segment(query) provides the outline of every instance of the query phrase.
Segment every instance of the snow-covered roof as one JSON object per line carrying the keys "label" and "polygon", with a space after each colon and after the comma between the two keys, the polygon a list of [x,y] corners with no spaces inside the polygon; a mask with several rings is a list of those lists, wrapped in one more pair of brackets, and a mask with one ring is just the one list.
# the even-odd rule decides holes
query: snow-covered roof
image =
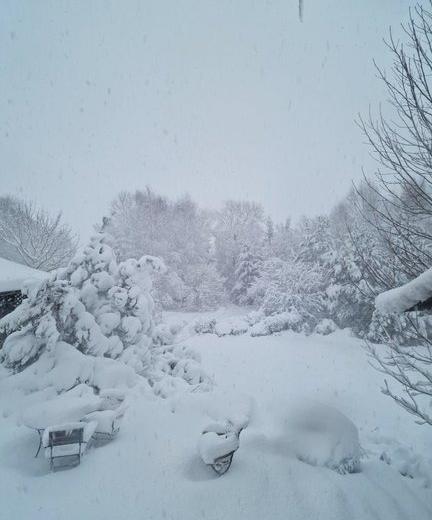
{"label": "snow-covered roof", "polygon": [[404,285],[385,292],[378,295],[375,301],[375,305],[377,310],[382,313],[403,312],[420,303],[424,302],[432,297],[432,268],[431,268],[413,280]]}
{"label": "snow-covered roof", "polygon": [[21,290],[22,286],[25,281],[34,279],[37,280],[42,280],[48,276],[48,273],[34,269],[24,265],[20,264],[1,258],[0,259],[0,292],[16,291]]}

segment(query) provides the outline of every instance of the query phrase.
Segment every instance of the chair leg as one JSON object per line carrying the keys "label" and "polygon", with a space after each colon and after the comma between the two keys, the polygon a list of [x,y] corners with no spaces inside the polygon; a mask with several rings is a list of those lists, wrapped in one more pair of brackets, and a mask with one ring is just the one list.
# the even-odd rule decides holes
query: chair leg
{"label": "chair leg", "polygon": [[40,431],[38,429],[39,439],[39,445],[36,453],[35,458],[37,458],[41,448],[42,444],[42,435]]}

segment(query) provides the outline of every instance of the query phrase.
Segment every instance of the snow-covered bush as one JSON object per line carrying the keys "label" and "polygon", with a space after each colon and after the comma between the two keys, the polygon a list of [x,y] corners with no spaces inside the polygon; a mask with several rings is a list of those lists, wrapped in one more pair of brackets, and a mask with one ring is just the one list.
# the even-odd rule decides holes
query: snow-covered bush
{"label": "snow-covered bush", "polygon": [[198,334],[211,334],[215,333],[216,319],[214,318],[198,318],[193,325],[193,330]]}
{"label": "snow-covered bush", "polygon": [[165,310],[173,310],[182,309],[186,307],[191,294],[191,289],[187,287],[183,281],[173,269],[170,269],[156,276],[154,281],[153,296],[156,304]]}
{"label": "snow-covered bush", "polygon": [[169,330],[174,337],[178,334],[187,326],[188,322],[185,320],[179,320],[175,321],[170,321],[169,326]]}
{"label": "snow-covered bush", "polygon": [[153,329],[153,301],[150,293],[152,284],[151,275],[153,271],[163,269],[163,265],[157,258],[146,256],[138,260],[129,260],[118,264],[111,248],[104,243],[104,236],[102,232],[93,238],[89,246],[69,263],[67,267],[52,274],[50,278],[35,288],[15,311],[1,320],[0,327],[15,331],[6,340],[0,355],[0,359],[5,366],[19,372],[35,361],[46,351],[54,353],[60,341],[71,345],[84,354],[121,360],[140,374],[147,367]]}
{"label": "snow-covered bush", "polygon": [[202,368],[200,356],[194,351],[186,346],[175,345],[155,347],[152,350],[152,369],[149,375],[149,381],[156,395],[166,398],[177,392],[190,390],[191,388],[202,391],[206,391],[211,389],[213,385],[212,381]]}
{"label": "snow-covered bush", "polygon": [[354,423],[337,409],[321,404],[307,405],[297,411],[291,416],[288,424],[290,445],[299,459],[311,465],[324,466],[343,474],[355,472],[359,470],[361,454],[358,431]]}
{"label": "snow-covered bush", "polygon": [[337,328],[337,327],[333,320],[326,318],[324,318],[317,324],[314,330],[315,333],[323,335],[327,335],[333,333]]}
{"label": "snow-covered bush", "polygon": [[158,323],[154,328],[152,338],[153,336],[153,343],[156,345],[169,345],[173,343],[174,339],[174,335],[167,324],[163,323]]}
{"label": "snow-covered bush", "polygon": [[188,301],[186,310],[199,310],[203,311],[210,310],[216,310],[224,300],[225,296],[224,289],[223,280],[217,271],[213,263],[204,263],[194,266],[192,265],[185,269],[185,278],[188,284],[192,289]]}
{"label": "snow-covered bush", "polygon": [[250,335],[254,337],[269,335],[286,330],[292,330],[296,332],[300,332],[303,331],[304,322],[301,315],[294,310],[285,312],[264,318],[263,320],[257,323],[250,328]]}
{"label": "snow-covered bush", "polygon": [[218,321],[215,326],[215,333],[220,337],[228,335],[241,335],[246,333],[249,329],[249,325],[245,319],[241,317],[231,317],[233,318],[228,318]]}
{"label": "snow-covered bush", "polygon": [[324,273],[319,265],[310,265],[298,260],[287,262],[277,258],[271,258],[264,263],[259,277],[249,291],[250,298],[260,306],[260,310],[267,316],[288,312],[297,314],[303,323],[305,330],[312,331],[316,324],[322,316],[325,308],[324,299]]}
{"label": "snow-covered bush", "polygon": [[245,320],[246,320],[249,326],[252,326],[259,322],[265,318],[265,314],[261,311],[257,310],[259,311],[253,311],[249,313],[245,316]]}

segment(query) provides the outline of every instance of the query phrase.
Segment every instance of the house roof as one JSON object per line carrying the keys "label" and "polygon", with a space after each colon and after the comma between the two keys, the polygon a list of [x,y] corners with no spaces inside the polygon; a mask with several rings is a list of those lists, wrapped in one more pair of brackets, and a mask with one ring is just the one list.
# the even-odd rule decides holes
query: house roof
{"label": "house roof", "polygon": [[416,278],[406,284],[377,295],[375,302],[376,309],[381,313],[404,312],[428,300],[432,297],[432,268],[426,271]]}
{"label": "house roof", "polygon": [[1,258],[0,259],[0,293],[21,290],[23,283],[28,280],[44,280],[48,275],[48,273],[34,269],[24,265],[20,264]]}

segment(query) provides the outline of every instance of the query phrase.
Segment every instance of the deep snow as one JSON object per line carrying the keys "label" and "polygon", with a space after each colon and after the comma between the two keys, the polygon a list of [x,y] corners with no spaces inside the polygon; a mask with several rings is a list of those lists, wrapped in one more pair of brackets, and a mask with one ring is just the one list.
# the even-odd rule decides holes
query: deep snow
{"label": "deep snow", "polygon": [[[380,392],[382,376],[370,367],[360,341],[349,337],[348,333],[340,331],[325,337],[315,335],[307,337],[290,333],[264,337],[201,335],[188,338],[185,343],[201,353],[203,366],[216,380],[215,390],[205,393],[182,393],[163,401],[142,384],[131,392],[119,436],[110,444],[89,450],[80,467],[51,474],[43,457],[34,458],[38,436],[24,426],[16,426],[17,417],[13,411],[13,396],[0,393],[0,480],[0,518],[41,520],[180,519],[253,519],[396,520],[428,520],[432,519],[431,462],[428,458],[431,442],[430,428],[416,425],[411,417]],[[316,401],[334,407],[347,416],[359,429],[363,455],[360,472],[346,475],[298,460],[289,435],[293,415],[298,408]],[[230,419],[236,423],[246,419],[250,423],[240,436],[240,447],[227,474],[219,478],[201,460],[198,450],[200,434],[209,422]]]}

